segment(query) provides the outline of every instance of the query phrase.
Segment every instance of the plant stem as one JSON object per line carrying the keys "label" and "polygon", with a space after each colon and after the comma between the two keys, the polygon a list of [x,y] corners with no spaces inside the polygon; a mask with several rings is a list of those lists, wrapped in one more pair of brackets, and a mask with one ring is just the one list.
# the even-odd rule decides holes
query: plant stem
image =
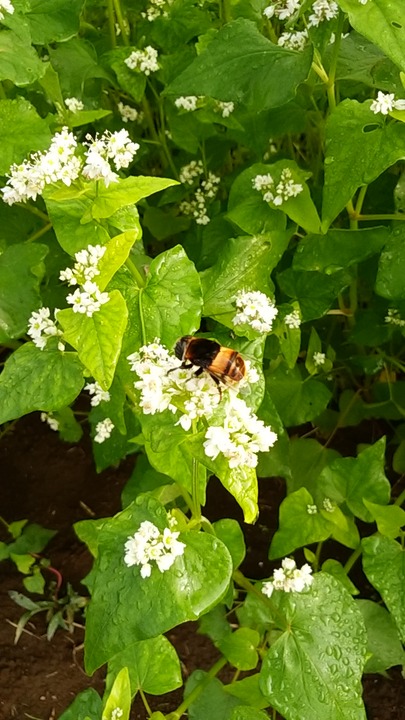
{"label": "plant stem", "polygon": [[395,505],[402,505],[405,501],[405,488],[396,499],[394,502]]}
{"label": "plant stem", "polygon": [[388,220],[400,220],[405,221],[405,213],[393,213],[391,214],[370,214],[360,215],[356,218],[360,221]]}
{"label": "plant stem", "polygon": [[53,228],[52,223],[49,223],[28,238],[26,242],[34,242],[45,234],[51,229]]}
{"label": "plant stem", "polygon": [[315,553],[315,571],[318,571],[320,564],[320,560],[323,544],[321,540],[317,545]]}
{"label": "plant stem", "polygon": [[50,219],[48,215],[37,208],[36,207],[29,204],[21,203],[16,203],[16,205],[20,208],[24,209],[32,214],[33,214],[42,219],[44,222],[49,223]]}
{"label": "plant stem", "polygon": [[110,37],[111,48],[116,48],[115,18],[114,11],[113,0],[107,0],[108,22]]}
{"label": "plant stem", "polygon": [[200,684],[195,687],[176,710],[168,715],[168,720],[179,720],[192,703],[197,699],[209,683],[227,663],[227,658],[221,657],[212,667]]}
{"label": "plant stem", "polygon": [[123,42],[125,46],[129,46],[129,40],[126,23],[123,16],[120,3],[120,0],[112,0],[119,27],[121,31]]}
{"label": "plant stem", "polygon": [[360,215],[363,204],[368,187],[368,185],[365,185],[360,188],[356,203],[355,209],[355,213],[358,217]]}
{"label": "plant stem", "polygon": [[286,625],[285,619],[275,607],[271,599],[265,595],[246,578],[241,571],[235,570],[232,575],[234,581],[241,587],[250,593],[261,599],[261,600],[269,609],[274,619],[277,619],[279,628],[284,630]]}
{"label": "plant stem", "polygon": [[361,556],[362,552],[361,544],[359,544],[357,548],[353,551],[352,555],[349,557],[344,566],[344,570],[347,575],[348,575],[353,566],[359,557]]}
{"label": "plant stem", "polygon": [[142,688],[139,688],[139,691],[142,701],[147,712],[149,717],[152,715],[152,711],[150,707],[143,691]]}
{"label": "plant stem", "polygon": [[330,110],[333,111],[336,107],[336,100],[335,83],[337,64],[340,49],[344,18],[344,14],[340,9],[339,13],[337,26],[335,36],[335,41],[332,50],[332,55],[329,70],[327,86],[327,93]]}
{"label": "plant stem", "polygon": [[140,289],[146,286],[146,281],[138,269],[133,261],[129,258],[126,259],[125,264],[135,281],[138,288]]}
{"label": "plant stem", "polygon": [[[195,520],[200,521],[201,519],[201,508],[199,490],[199,463],[197,459],[193,455],[192,462],[192,497],[194,510],[193,515]],[[192,428],[193,435],[197,434],[197,423],[196,419],[193,419]]]}

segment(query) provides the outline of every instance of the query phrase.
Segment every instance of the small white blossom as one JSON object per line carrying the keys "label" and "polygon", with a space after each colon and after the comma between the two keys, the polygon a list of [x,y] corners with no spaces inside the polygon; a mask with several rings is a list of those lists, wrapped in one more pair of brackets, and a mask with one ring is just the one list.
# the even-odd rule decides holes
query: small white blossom
{"label": "small white blossom", "polygon": [[[61,336],[62,332],[57,326],[50,316],[50,309],[47,307],[42,307],[37,311],[33,311],[28,321],[28,328],[27,333],[31,338],[35,346],[43,350],[46,346],[47,342],[50,337]],[[60,342],[57,349],[64,350],[64,345]]]}
{"label": "small white blossom", "polygon": [[101,387],[97,381],[93,383],[89,383],[84,386],[84,389],[88,391],[91,397],[91,406],[96,407],[102,402],[108,402],[110,399],[110,394],[108,391],[104,391]]}
{"label": "small white blossom", "polygon": [[217,101],[217,107],[218,109],[221,113],[223,118],[227,118],[234,110],[234,103],[231,101],[228,102],[224,101]]}
{"label": "small white blossom", "polygon": [[73,112],[71,113],[76,113],[84,109],[84,105],[82,101],[80,99],[73,97],[69,98],[65,98],[65,104],[69,111]]}
{"label": "small white blossom", "polygon": [[15,9],[10,0],[0,0],[0,21],[4,20],[5,15],[4,13],[14,14]]}
{"label": "small white blossom", "polygon": [[148,76],[153,72],[159,71],[158,56],[158,51],[149,45],[143,50],[137,50],[132,52],[129,57],[124,60],[125,64],[132,70],[143,73]]}
{"label": "small white blossom", "polygon": [[332,501],[329,497],[325,497],[323,500],[322,504],[323,508],[326,512],[333,512],[335,507]]}
{"label": "small white blossom", "polygon": [[387,316],[385,318],[385,322],[399,327],[405,327],[405,319],[402,318],[398,309],[394,308],[389,308],[387,312]]}
{"label": "small white blossom", "polygon": [[255,176],[252,181],[252,185],[255,190],[262,192],[264,201],[273,203],[274,205],[279,206],[288,199],[296,196],[303,191],[303,186],[299,183],[294,183],[291,170],[288,168],[284,168],[281,173],[280,180],[277,185],[270,174]]}
{"label": "small white blossom", "polygon": [[98,422],[95,429],[96,433],[94,437],[94,441],[100,444],[102,443],[111,436],[112,431],[115,427],[113,423],[110,418],[106,418],[102,421]]}
{"label": "small white blossom", "polygon": [[[196,189],[194,196],[190,201],[181,201],[179,208],[180,212],[185,215],[190,215],[194,217],[196,224],[202,225],[206,225],[211,221],[207,211],[207,201],[213,200],[217,194],[220,177],[209,171],[206,179],[200,181],[200,187]],[[198,163],[196,163],[195,172],[198,170]],[[190,167],[191,163],[185,167]]]}
{"label": "small white blossom", "polygon": [[198,96],[181,96],[174,101],[175,106],[179,109],[183,109],[189,112],[195,111],[197,108]]}
{"label": "small white blossom", "polygon": [[321,22],[328,21],[336,17],[339,12],[339,8],[337,4],[334,0],[315,0],[312,6],[313,13],[309,16],[308,21],[308,27],[317,27]]}
{"label": "small white blossom", "polygon": [[93,280],[100,272],[98,265],[99,261],[103,256],[106,250],[106,246],[96,245],[88,245],[86,249],[81,250],[75,253],[75,263],[73,269],[69,267],[60,272],[59,279],[62,281],[67,281],[70,286],[83,284],[88,280]]}
{"label": "small white blossom", "polygon": [[318,513],[318,509],[316,505],[312,504],[308,504],[307,507],[307,513],[311,515],[317,514]]}
{"label": "small white blossom", "polygon": [[53,417],[52,413],[49,413],[43,412],[40,414],[40,418],[42,422],[46,422],[53,431],[58,431],[59,427],[59,423],[57,419]]}
{"label": "small white blossom", "polygon": [[194,160],[189,163],[181,168],[179,174],[179,179],[181,183],[186,184],[192,185],[195,179],[200,176],[204,173],[204,167],[201,160],[196,161]]}
{"label": "small white blossom", "polygon": [[114,708],[111,714],[111,720],[119,720],[123,715],[123,710],[119,707],[115,707],[117,708]]}
{"label": "small white blossom", "polygon": [[90,281],[87,281],[83,284],[82,289],[77,288],[73,294],[69,294],[66,299],[68,303],[73,306],[73,312],[88,315],[86,316],[91,317],[94,313],[99,311],[101,306],[109,301],[110,298],[107,292],[101,292],[96,284]]}
{"label": "small white blossom", "polygon": [[319,367],[323,365],[326,361],[326,357],[325,353],[319,352],[314,352],[313,354],[313,358],[312,358],[315,365],[315,366]]}
{"label": "small white blossom", "polygon": [[273,302],[263,293],[259,291],[248,291],[240,290],[235,299],[237,311],[232,321],[234,326],[247,324],[256,331],[262,333],[267,333],[271,331],[273,322],[278,313],[278,311]]}
{"label": "small white blossom", "polygon": [[286,48],[291,50],[302,51],[305,47],[307,43],[308,37],[308,33],[306,29],[302,31],[286,32],[281,34],[278,40],[278,45]]}
{"label": "small white blossom", "polygon": [[165,528],[162,534],[154,524],[149,521],[143,521],[138,530],[133,536],[129,536],[125,546],[124,562],[129,567],[136,565],[141,565],[140,573],[142,578],[150,577],[152,570],[152,562],[155,562],[158,568],[162,573],[170,569],[177,557],[183,555],[186,545],[177,539],[180,533],[169,528]]}
{"label": "small white blossom", "polygon": [[394,109],[399,110],[405,110],[405,99],[401,99],[395,100],[395,96],[394,93],[390,93],[386,94],[380,91],[379,91],[377,95],[377,99],[373,101],[370,106],[371,111],[375,114],[382,113],[380,114],[386,115]]}
{"label": "small white blossom", "polygon": [[276,0],[264,9],[263,13],[267,19],[271,19],[274,15],[280,20],[285,20],[291,17],[300,7],[300,0]]}
{"label": "small white blossom", "polygon": [[117,107],[122,119],[124,123],[131,121],[140,123],[143,118],[143,113],[128,105],[123,104],[122,102],[118,102]]}
{"label": "small white blossom", "polygon": [[280,590],[286,592],[302,592],[309,589],[313,581],[312,569],[308,564],[304,564],[301,569],[298,569],[294,560],[290,558],[284,558],[281,563],[282,567],[275,570],[272,579],[264,583],[262,587],[262,593],[270,598],[274,590]]}
{"label": "small white blossom", "polygon": [[301,326],[301,321],[299,313],[296,309],[292,312],[285,316],[284,321],[287,326],[291,329],[297,329]]}
{"label": "small white blossom", "polygon": [[105,131],[101,137],[96,136],[94,140],[90,135],[86,135],[86,140],[87,150],[85,154],[86,160],[82,173],[87,179],[94,180],[102,179],[107,187],[110,183],[118,181],[118,176],[112,169],[110,165],[110,159],[114,163],[116,171],[128,167],[139,148],[139,144],[132,142],[127,131],[123,129],[112,133]]}

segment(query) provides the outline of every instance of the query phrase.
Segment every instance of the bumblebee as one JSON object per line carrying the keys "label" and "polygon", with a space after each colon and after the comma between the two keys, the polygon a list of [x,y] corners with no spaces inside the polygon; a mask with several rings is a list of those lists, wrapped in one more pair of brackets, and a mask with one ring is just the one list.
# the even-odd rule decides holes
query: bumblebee
{"label": "bumblebee", "polygon": [[175,356],[183,362],[181,367],[189,368],[197,365],[198,369],[195,374],[198,378],[205,370],[212,378],[217,385],[221,396],[221,390],[220,383],[228,384],[240,382],[245,375],[246,369],[244,361],[241,355],[236,351],[230,348],[224,347],[215,341],[203,338],[197,338],[190,336],[184,336],[177,341],[174,350]]}

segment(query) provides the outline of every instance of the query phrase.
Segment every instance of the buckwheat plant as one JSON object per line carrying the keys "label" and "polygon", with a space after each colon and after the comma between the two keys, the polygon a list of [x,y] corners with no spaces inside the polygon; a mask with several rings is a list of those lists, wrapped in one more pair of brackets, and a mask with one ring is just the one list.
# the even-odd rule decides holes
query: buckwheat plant
{"label": "buckwheat plant", "polygon": [[[275,0],[247,12],[242,3],[171,1],[49,2],[50,13],[39,2],[0,2],[1,137],[0,330],[0,418],[2,438],[21,416],[37,413],[43,432],[58,431],[53,442],[76,442],[89,434],[96,471],[128,473],[117,514],[76,522],[75,531],[94,556],[85,620],[84,667],[89,674],[106,665],[106,691],[103,699],[92,689],[80,694],[60,719],[129,720],[134,696],[138,691],[147,716],[157,720],[222,716],[221,720],[256,720],[277,715],[285,720],[366,720],[361,681],[363,673],[385,673],[404,664],[403,572],[405,440],[404,366],[405,302],[405,90],[405,23],[403,0]],[[169,707],[157,698],[183,685],[180,661],[170,639],[175,628],[191,621],[212,640],[216,659],[206,675],[197,671],[185,680],[184,697]],[[175,345],[185,335],[209,340],[197,366],[175,357]],[[19,556],[18,528],[11,523],[13,542],[0,549],[4,557]],[[37,550],[24,546],[23,570]]]}

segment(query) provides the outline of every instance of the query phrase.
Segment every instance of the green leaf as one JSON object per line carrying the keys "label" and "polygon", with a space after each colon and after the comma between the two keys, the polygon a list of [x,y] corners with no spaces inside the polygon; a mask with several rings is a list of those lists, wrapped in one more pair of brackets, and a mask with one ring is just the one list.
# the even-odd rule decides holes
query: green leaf
{"label": "green leaf", "polygon": [[307,508],[314,505],[313,498],[305,488],[301,489],[289,495],[282,501],[279,511],[279,528],[273,536],[269,552],[269,558],[273,559],[286,556],[296,549],[312,543],[326,540],[332,533],[331,525],[320,512],[310,513]]}
{"label": "green leaf", "polygon": [[123,667],[119,671],[115,679],[107,699],[102,715],[102,720],[116,720],[116,710],[119,709],[121,710],[120,720],[129,720],[129,716],[131,708],[131,690],[129,670],[128,667]]}
{"label": "green leaf", "polygon": [[15,521],[9,524],[7,528],[8,532],[11,534],[14,539],[18,538],[22,533],[23,529],[26,525],[28,522],[27,518],[26,520]]}
{"label": "green leaf", "polygon": [[381,505],[388,504],[390,497],[390,484],[384,473],[385,451],[385,437],[381,437],[375,444],[368,447],[359,454],[357,458],[346,457],[336,459],[327,467],[323,470],[319,478],[319,482],[322,486],[325,495],[338,504],[345,503],[354,515],[367,522],[371,522],[374,518],[363,502],[365,499]]}
{"label": "green leaf", "polygon": [[401,70],[405,72],[405,9],[401,0],[375,0],[364,5],[354,0],[338,0],[338,3],[344,12],[348,13],[351,26],[377,46],[381,47],[385,53]]}
{"label": "green leaf", "polygon": [[[235,297],[241,289],[250,290],[259,290],[270,296],[275,292],[270,279],[270,274],[280,258],[276,242],[273,246],[271,234],[266,236],[233,238],[227,242],[217,261],[213,266],[201,273],[204,302],[204,315],[209,316],[238,333],[238,327],[233,325],[232,320],[236,314]],[[243,334],[250,339],[257,339],[258,333],[243,325]],[[289,239],[283,233],[285,240],[284,250]]]}
{"label": "green leaf", "polygon": [[366,628],[368,642],[367,647],[368,654],[372,656],[367,660],[364,673],[384,673],[384,671],[395,665],[403,665],[405,662],[405,652],[399,639],[397,630],[394,622],[391,616],[386,609],[376,603],[369,600],[357,600],[356,603],[363,616]]}
{"label": "green leaf", "polygon": [[264,659],[260,675],[260,686],[271,705],[279,711],[286,720],[326,720],[367,720],[362,700],[361,676],[366,654],[366,634],[361,614],[354,601],[341,584],[328,575],[320,573],[314,577],[314,581],[309,591],[301,593],[273,593],[272,600],[277,603],[278,617],[282,617],[284,632],[273,644]]}
{"label": "green leaf", "polygon": [[112,658],[108,663],[107,690],[111,683],[111,680],[121,667],[128,667],[132,697],[140,690],[152,695],[160,695],[174,690],[182,685],[180,662],[175,649],[166,637],[160,635],[158,637],[136,642]]}
{"label": "green leaf", "polygon": [[77,421],[71,408],[67,407],[55,412],[52,415],[59,424],[58,430],[60,438],[66,442],[75,443],[79,441],[83,434],[83,430],[81,424]]}
{"label": "green leaf", "polygon": [[302,487],[306,488],[317,502],[321,504],[325,496],[322,486],[319,485],[318,478],[322,470],[336,458],[340,456],[338,452],[326,447],[316,440],[311,438],[291,438],[289,448],[289,464],[291,471],[291,479],[288,479],[287,486],[288,493],[298,490]]}
{"label": "green leaf", "polygon": [[330,275],[318,272],[297,271],[292,268],[288,268],[277,276],[278,283],[283,291],[290,297],[298,301],[300,306],[302,323],[313,320],[323,316],[331,307],[340,293],[352,282],[352,275],[346,270],[338,271]]}
{"label": "green leaf", "polygon": [[402,227],[395,227],[380,256],[376,281],[375,290],[377,294],[389,300],[401,300],[405,298],[405,292],[403,280],[403,269],[405,265],[405,229]]}
{"label": "green leaf", "polygon": [[0,132],[2,139],[2,143],[0,147],[0,174],[5,174],[13,163],[19,163],[33,151],[44,150],[49,147],[51,136],[48,123],[40,117],[33,106],[26,100],[19,96],[14,99],[0,99]]}
{"label": "green leaf", "polygon": [[403,157],[403,150],[405,139],[405,125],[401,123],[387,123],[382,115],[372,113],[369,101],[361,104],[354,100],[347,99],[340,103],[327,121],[326,132],[325,181],[323,200],[323,226],[325,230],[352,198],[358,188],[371,183],[385,170]]}
{"label": "green leaf", "polygon": [[8,80],[18,87],[22,87],[30,85],[43,76],[46,69],[45,64],[41,61],[36,52],[29,42],[27,36],[21,35],[11,31],[2,29],[0,33],[0,81]]}
{"label": "green leaf", "polygon": [[12,552],[10,554],[10,558],[15,564],[19,572],[26,574],[30,573],[32,565],[36,562],[35,558],[30,554],[16,554]]}
{"label": "green leaf", "polygon": [[194,265],[188,258],[181,246],[177,245],[156,257],[150,264],[145,287],[141,289],[134,288],[131,292],[132,300],[127,301],[130,315],[130,325],[128,329],[132,352],[144,344],[159,338],[162,344],[171,349],[179,337],[195,333],[199,326],[200,322],[202,304],[200,280]]}
{"label": "green leaf", "polygon": [[312,51],[308,49],[301,53],[292,52],[279,47],[263,37],[253,22],[240,18],[224,26],[214,37],[207,47],[166,89],[166,93],[177,96],[182,95],[205,95],[226,101],[242,103],[255,110],[281,106],[294,98],[297,86],[306,79],[309,72],[312,58]]}
{"label": "green leaf", "polygon": [[401,534],[401,529],[405,524],[405,511],[399,506],[394,504],[384,506],[373,503],[365,499],[363,499],[364,504],[377,524],[377,528],[381,535],[389,538],[394,539]]}
{"label": "green leaf", "polygon": [[0,343],[12,338],[18,338],[26,333],[30,314],[41,305],[40,284],[45,272],[44,259],[48,252],[47,246],[39,244],[15,244],[7,248],[0,256]]}
{"label": "green leaf", "polygon": [[100,78],[111,82],[111,75],[106,72],[98,63],[97,55],[93,45],[83,38],[73,38],[70,40],[60,44],[55,47],[49,47],[49,54],[52,66],[59,75],[60,84],[64,97],[81,97],[87,82],[92,79]]}
{"label": "green leaf", "polygon": [[173,483],[172,478],[165,474],[159,472],[152,467],[145,455],[141,454],[137,456],[135,467],[129,479],[126,483],[122,491],[121,498],[122,505],[124,509],[141,494],[145,492],[153,493],[153,491]]}
{"label": "green leaf", "polygon": [[294,255],[293,266],[295,270],[316,271],[329,275],[362,261],[375,254],[379,253],[389,238],[389,230],[387,226],[355,230],[348,230],[332,229],[325,235],[309,235],[300,242]]}
{"label": "green leaf", "polygon": [[233,568],[237,569],[244,559],[246,554],[246,548],[242,530],[239,524],[235,519],[225,518],[213,523],[213,527],[216,535],[225,545],[228,549],[232,558]]}
{"label": "green leaf", "polygon": [[325,561],[322,565],[322,571],[331,575],[337,580],[342,583],[348,592],[352,595],[358,595],[359,591],[356,587],[352,582],[345,571],[343,565],[338,561],[331,558]]}
{"label": "green leaf", "polygon": [[100,720],[102,709],[102,700],[96,691],[93,688],[89,688],[79,693],[66,711],[60,716],[59,720]]}
{"label": "green leaf", "polygon": [[44,45],[55,42],[60,42],[68,40],[78,33],[80,24],[80,15],[83,4],[83,0],[70,0],[67,4],[65,0],[29,0],[30,8],[25,16],[28,20],[33,44]]}
{"label": "green leaf", "polygon": [[22,534],[12,543],[8,547],[9,553],[15,555],[25,555],[28,553],[41,553],[49,541],[56,535],[56,531],[47,529],[35,523],[33,523],[24,527]]}
{"label": "green leaf", "polygon": [[[89,418],[92,428],[92,447],[97,473],[108,467],[116,465],[124,458],[128,455],[136,452],[140,449],[138,445],[132,441],[140,432],[139,422],[132,409],[127,407],[122,415],[122,408],[118,409],[113,396],[110,403],[102,403],[98,407],[92,408]],[[101,443],[95,442],[94,437],[96,433],[96,424],[100,421],[104,420],[109,417],[112,421],[114,426],[110,437]]]}
{"label": "green leaf", "polygon": [[65,251],[72,255],[89,245],[106,245],[110,238],[108,232],[100,223],[91,220],[83,224],[82,219],[89,216],[92,204],[92,200],[88,197],[78,194],[77,188],[72,187],[65,190],[63,199],[57,197],[53,186],[43,194],[47,211],[54,228],[58,242]]}
{"label": "green leaf", "polygon": [[224,720],[229,720],[230,714],[234,707],[240,706],[240,701],[226,693],[226,687],[216,678],[210,678],[207,673],[201,670],[195,670],[187,681],[185,691],[185,700],[198,685],[203,684],[203,691],[198,694],[196,698],[189,706],[189,719],[192,720]]}
{"label": "green leaf", "polygon": [[98,263],[99,274],[97,277],[97,284],[100,290],[103,291],[112,278],[128,257],[131,249],[134,244],[141,236],[141,229],[139,225],[134,230],[128,230],[120,234],[115,236],[107,243],[105,253]]}
{"label": "green leaf", "polygon": [[298,365],[291,369],[281,363],[276,369],[265,372],[266,387],[275,405],[277,411],[284,425],[289,426],[299,425],[314,419],[325,409],[331,397],[331,393],[325,385],[316,379],[310,378],[303,379]]}
{"label": "green leaf", "polygon": [[257,666],[258,660],[258,656],[257,647],[260,641],[260,636],[258,632],[250,628],[239,628],[231,633],[222,640],[218,646],[222,653],[227,659],[229,663],[238,669],[245,671],[253,669]]}
{"label": "green leaf", "polygon": [[107,187],[103,184],[99,184],[98,190],[92,205],[91,213],[93,218],[97,220],[110,217],[114,213],[121,208],[138,202],[142,199],[167,188],[178,184],[176,180],[164,178],[139,176],[120,179]]}
{"label": "green leaf", "polygon": [[197,532],[181,533],[180,538],[186,545],[184,555],[177,558],[172,568],[162,574],[155,565],[150,577],[143,579],[140,575],[139,567],[127,567],[124,561],[124,546],[127,538],[133,534],[144,520],[150,520],[162,530],[167,526],[167,516],[163,507],[155,499],[144,496],[143,501],[137,501],[121,513],[104,523],[100,531],[98,541],[98,555],[92,573],[92,598],[87,612],[86,629],[85,660],[87,671],[91,673],[102,664],[135,642],[157,636],[183,622],[196,619],[219,601],[227,590],[232,572],[232,562],[228,551],[219,540],[208,534]]}
{"label": "green leaf", "polygon": [[268,719],[268,715],[262,711],[252,708],[242,706],[234,708],[230,716],[230,720],[264,720]]}
{"label": "green leaf", "polygon": [[126,327],[128,315],[125,301],[121,294],[118,290],[114,290],[109,293],[110,297],[109,301],[101,306],[99,310],[90,317],[79,313],[75,313],[72,309],[61,310],[58,314],[58,319],[64,331],[64,339],[74,347],[78,352],[79,357],[83,364],[98,383],[107,391],[113,379],[117,362],[120,354],[123,335]]}
{"label": "green leaf", "polygon": [[262,693],[259,687],[259,675],[258,673],[238,681],[230,683],[224,687],[225,691],[247,705],[250,705],[259,710],[267,707],[269,703]]}
{"label": "green leaf", "polygon": [[0,378],[0,424],[19,417],[35,410],[49,411],[57,410],[70,404],[76,398],[83,386],[82,366],[76,354],[48,349],[42,351],[30,343],[26,343],[12,354],[6,362]]}
{"label": "green leaf", "polygon": [[396,622],[401,640],[405,643],[405,596],[403,590],[405,582],[405,551],[397,541],[388,538],[375,535],[362,540],[363,554],[363,569],[368,579],[380,594],[385,604]]}
{"label": "green leaf", "polygon": [[34,574],[23,579],[23,584],[26,590],[29,592],[38,594],[43,595],[45,590],[45,579],[41,573],[40,568],[36,567],[34,570]]}
{"label": "green leaf", "polygon": [[253,188],[253,180],[256,175],[267,173],[269,166],[262,163],[257,163],[242,171],[236,178],[231,187],[228,200],[228,210],[226,218],[239,227],[245,232],[253,235],[273,232],[276,237],[276,231],[282,235],[291,233],[285,233],[286,225],[286,216],[278,209],[272,208],[263,198],[262,194]]}

